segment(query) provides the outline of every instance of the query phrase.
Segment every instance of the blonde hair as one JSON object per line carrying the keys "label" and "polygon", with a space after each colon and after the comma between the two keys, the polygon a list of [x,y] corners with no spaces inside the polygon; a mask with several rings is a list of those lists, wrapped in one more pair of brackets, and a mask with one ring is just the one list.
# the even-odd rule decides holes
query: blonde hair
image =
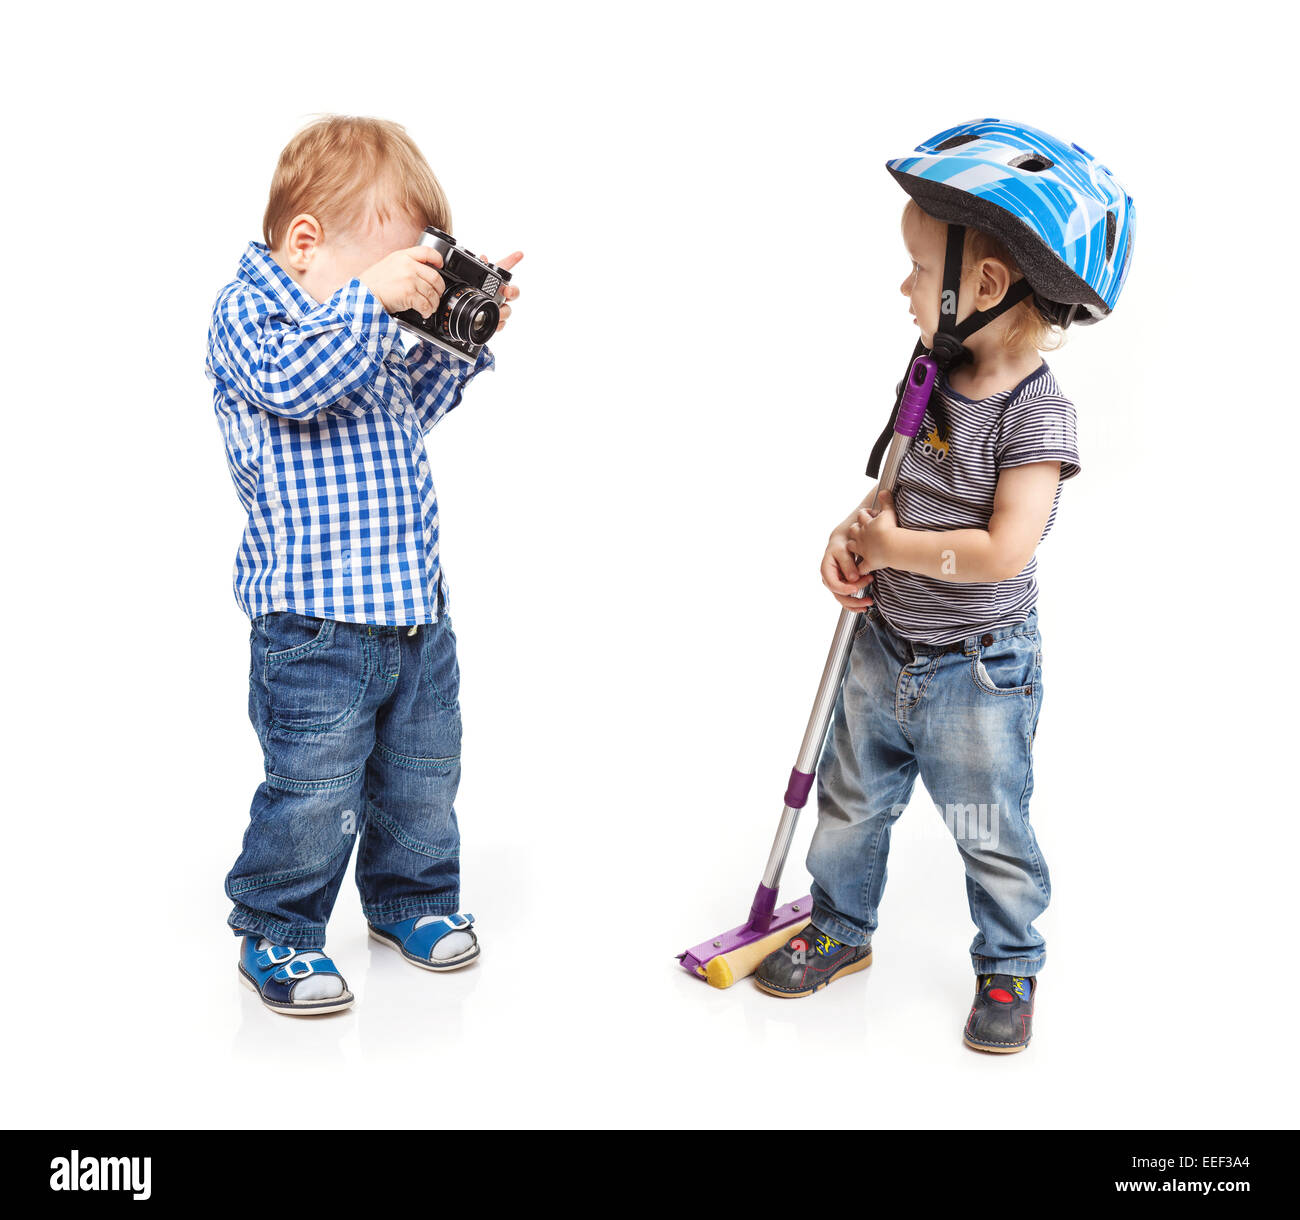
{"label": "blonde hair", "polygon": [[[1005,324],[1002,337],[1003,346],[1012,351],[1035,350],[1056,350],[1064,344],[1066,336],[1063,328],[1051,321],[1037,306],[1035,298],[1032,294],[1004,313]],[[985,258],[994,258],[1005,264],[1011,274],[1012,283],[1024,277],[1020,267],[1003,242],[985,231],[967,225],[964,239],[962,272],[964,276]],[[911,213],[922,216],[934,223],[938,223],[910,197],[904,210],[904,220]]]}
{"label": "blonde hair", "polygon": [[327,232],[351,233],[366,228],[373,217],[385,223],[393,213],[408,215],[417,222],[451,232],[451,213],[445,194],[427,161],[401,125],[383,119],[325,114],[314,119],[290,140],[277,161],[263,223],[263,237],[272,251],[285,239],[291,219],[302,213],[312,214]]}

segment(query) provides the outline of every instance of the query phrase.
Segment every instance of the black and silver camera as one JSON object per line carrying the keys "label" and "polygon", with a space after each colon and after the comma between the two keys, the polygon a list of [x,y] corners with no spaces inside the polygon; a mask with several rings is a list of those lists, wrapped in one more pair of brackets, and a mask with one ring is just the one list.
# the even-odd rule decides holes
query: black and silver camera
{"label": "black and silver camera", "polygon": [[505,289],[511,278],[510,272],[480,258],[460,245],[447,233],[429,225],[417,245],[437,249],[444,260],[440,272],[445,284],[445,290],[434,313],[426,319],[413,309],[396,313],[396,320],[405,328],[459,358],[475,361],[484,345],[496,331],[500,318],[500,307],[505,301]]}

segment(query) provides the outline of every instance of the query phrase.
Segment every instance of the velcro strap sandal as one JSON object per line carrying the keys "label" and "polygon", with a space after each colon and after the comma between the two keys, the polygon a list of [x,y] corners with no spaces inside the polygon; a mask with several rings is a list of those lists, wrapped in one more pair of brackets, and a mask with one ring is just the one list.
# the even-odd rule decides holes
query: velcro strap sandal
{"label": "velcro strap sandal", "polygon": [[[345,1010],[353,1004],[354,998],[333,961],[327,956],[309,958],[304,955],[318,952],[268,944],[264,950],[256,949],[261,937],[250,935],[243,938],[239,968],[241,981],[258,995],[263,1005],[272,1011],[288,1015],[318,1015]],[[303,980],[320,975],[336,975],[342,985],[342,994],[322,999],[296,999],[295,994]]]}
{"label": "velcro strap sandal", "polygon": [[[435,971],[449,971],[465,966],[479,956],[480,950],[476,935],[472,930],[473,914],[455,914],[437,918],[419,928],[414,925],[429,916],[419,916],[391,923],[368,923],[369,934],[372,938],[397,950],[409,962],[424,969]],[[435,946],[452,932],[465,932],[472,938],[472,944],[452,957],[440,958],[433,956]]]}

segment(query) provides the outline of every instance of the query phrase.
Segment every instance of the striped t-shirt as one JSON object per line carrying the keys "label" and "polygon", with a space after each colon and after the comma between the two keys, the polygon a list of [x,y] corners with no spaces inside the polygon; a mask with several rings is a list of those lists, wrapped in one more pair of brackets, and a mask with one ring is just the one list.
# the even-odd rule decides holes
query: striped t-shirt
{"label": "striped t-shirt", "polygon": [[[930,409],[901,467],[895,490],[895,508],[900,527],[917,530],[986,529],[992,514],[999,471],[1042,461],[1060,461],[1062,482],[1080,472],[1074,406],[1063,396],[1049,367],[1044,363],[1015,387],[975,402],[952,389],[942,374],[933,392],[942,398],[948,417],[948,443],[940,441]],[[880,613],[899,635],[922,643],[943,644],[1024,621],[1036,603],[1036,557],[1031,557],[1025,568],[1011,580],[971,583],[940,580],[892,569],[882,569],[875,574],[874,595]],[[1060,481],[1042,537],[1046,537],[1054,522],[1060,491]]]}

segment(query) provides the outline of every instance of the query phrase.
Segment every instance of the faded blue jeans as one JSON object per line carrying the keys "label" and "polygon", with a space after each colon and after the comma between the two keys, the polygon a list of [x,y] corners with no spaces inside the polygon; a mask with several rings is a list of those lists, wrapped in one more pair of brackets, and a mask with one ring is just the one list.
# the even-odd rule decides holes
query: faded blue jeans
{"label": "faded blue jeans", "polygon": [[266,774],[253,799],[241,853],[226,879],[226,894],[235,904],[228,921],[233,930],[260,934],[281,945],[319,949],[356,840],[358,844],[356,879],[366,919],[377,924],[459,910],[459,833],[453,804],[459,781],[462,732],[456,642],[449,617],[416,628],[364,625],[275,611],[252,619],[249,713],[263,750]]}
{"label": "faded blue jeans", "polygon": [[918,774],[954,837],[965,868],[970,915],[978,931],[970,947],[975,972],[1034,976],[1045,962],[1045,942],[1032,923],[1046,908],[1050,895],[1049,874],[1030,824],[1028,808],[1033,788],[1032,749],[1042,698],[1041,648],[1035,611],[1023,624],[966,639],[953,651],[909,641],[892,632],[874,607],[863,614],[818,771],[819,818],[806,863],[813,877],[814,924],[847,944],[869,943],[877,927],[892,826],[907,804]]}

